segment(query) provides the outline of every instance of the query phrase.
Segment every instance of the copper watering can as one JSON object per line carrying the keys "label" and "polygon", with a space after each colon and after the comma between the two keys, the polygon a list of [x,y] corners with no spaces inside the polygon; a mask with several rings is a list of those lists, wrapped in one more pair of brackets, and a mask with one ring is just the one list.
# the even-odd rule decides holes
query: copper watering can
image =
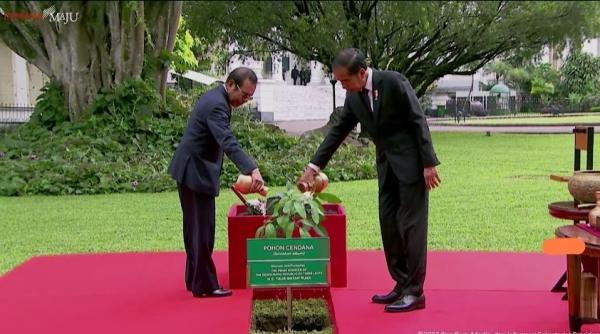
{"label": "copper watering can", "polygon": [[298,188],[301,192],[304,192],[311,191],[315,193],[319,193],[323,191],[328,185],[329,184],[328,177],[322,172],[319,173],[319,174],[315,176],[315,179],[314,184],[312,189],[311,190],[307,182],[300,182],[297,184]]}

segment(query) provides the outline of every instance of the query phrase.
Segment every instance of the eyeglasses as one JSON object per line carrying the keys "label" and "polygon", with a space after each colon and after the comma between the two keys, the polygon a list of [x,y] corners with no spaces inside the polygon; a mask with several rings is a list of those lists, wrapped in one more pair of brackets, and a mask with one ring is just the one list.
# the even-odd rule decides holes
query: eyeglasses
{"label": "eyeglasses", "polygon": [[242,93],[242,99],[245,100],[249,101],[253,99],[253,96],[250,94],[243,91],[237,83],[236,84],[237,89],[241,91]]}

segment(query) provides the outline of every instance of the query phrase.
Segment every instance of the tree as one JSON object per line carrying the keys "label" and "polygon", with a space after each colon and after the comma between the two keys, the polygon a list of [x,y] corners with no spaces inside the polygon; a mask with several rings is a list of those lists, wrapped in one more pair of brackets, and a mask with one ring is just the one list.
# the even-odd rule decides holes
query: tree
{"label": "tree", "polygon": [[593,2],[578,2],[454,1],[412,2],[348,1],[297,1],[289,2],[231,1],[186,3],[185,13],[192,31],[199,35],[208,36],[216,31],[225,31],[231,42],[235,42],[242,54],[276,51],[289,51],[307,60],[316,60],[326,65],[331,63],[337,51],[342,47],[357,47],[365,51],[374,68],[399,71],[408,77],[420,97],[432,83],[446,74],[472,74],[496,57],[518,50],[521,54],[536,53],[547,43],[563,43],[568,38],[576,41],[593,35],[598,31],[600,4]]}
{"label": "tree", "polygon": [[496,73],[496,82],[499,82],[501,77],[507,85],[514,88],[516,92],[516,100],[515,98],[516,106],[515,111],[517,112],[521,110],[521,103],[520,99],[522,92],[522,88],[528,85],[528,82],[530,86],[531,75],[527,68],[515,67],[510,63],[505,61],[496,61],[486,65],[484,69],[487,73]]}
{"label": "tree", "polygon": [[496,84],[502,77],[506,82],[509,72],[513,69],[512,65],[506,62],[502,61],[497,61],[489,63],[488,64],[484,66],[484,71],[487,73],[494,73],[496,78]]}
{"label": "tree", "polygon": [[546,81],[542,78],[532,78],[532,85],[531,94],[535,96],[539,96],[541,99],[544,105],[548,104],[552,95],[554,94],[555,90],[554,84]]}
{"label": "tree", "polygon": [[178,73],[183,73],[189,70],[195,69],[198,65],[198,61],[193,51],[195,45],[200,42],[193,37],[187,28],[184,20],[182,18],[177,32],[177,36],[172,54],[171,68]]}
{"label": "tree", "polygon": [[[9,48],[34,65],[63,88],[66,102],[71,120],[81,119],[87,108],[101,89],[114,87],[129,78],[139,79],[145,78],[154,80],[156,87],[163,96],[170,54],[173,49],[182,5],[181,1],[170,2],[116,1],[89,2],[75,1],[9,1],[1,3],[5,13],[31,13],[34,18],[29,20],[10,19],[0,20],[0,37]],[[54,20],[64,13],[72,13],[73,20],[65,22]],[[44,17],[42,13],[54,13]]]}
{"label": "tree", "polygon": [[575,51],[568,56],[565,63],[561,69],[562,84],[565,95],[576,94],[583,97],[591,95],[597,92],[600,85],[600,59],[597,58],[589,54]]}

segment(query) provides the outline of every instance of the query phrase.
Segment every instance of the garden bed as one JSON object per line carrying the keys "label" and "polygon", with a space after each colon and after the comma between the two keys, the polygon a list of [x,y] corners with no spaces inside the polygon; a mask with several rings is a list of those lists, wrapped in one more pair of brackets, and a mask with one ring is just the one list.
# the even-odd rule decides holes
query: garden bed
{"label": "garden bed", "polygon": [[326,299],[322,298],[311,298],[307,299],[299,299],[293,301],[293,324],[292,331],[287,331],[287,304],[285,299],[257,299],[253,301],[252,322],[250,332],[252,334],[287,333],[292,333],[296,334],[305,333],[318,333],[329,334],[333,333],[333,324],[329,312],[329,308]]}

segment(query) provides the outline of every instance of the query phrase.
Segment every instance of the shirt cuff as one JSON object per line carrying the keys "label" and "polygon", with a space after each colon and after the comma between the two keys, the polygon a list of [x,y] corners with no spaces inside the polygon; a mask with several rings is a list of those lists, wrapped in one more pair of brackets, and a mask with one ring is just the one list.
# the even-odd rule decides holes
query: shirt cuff
{"label": "shirt cuff", "polygon": [[319,167],[316,165],[312,163],[309,163],[307,166],[315,171],[315,172],[320,173],[320,167]]}

